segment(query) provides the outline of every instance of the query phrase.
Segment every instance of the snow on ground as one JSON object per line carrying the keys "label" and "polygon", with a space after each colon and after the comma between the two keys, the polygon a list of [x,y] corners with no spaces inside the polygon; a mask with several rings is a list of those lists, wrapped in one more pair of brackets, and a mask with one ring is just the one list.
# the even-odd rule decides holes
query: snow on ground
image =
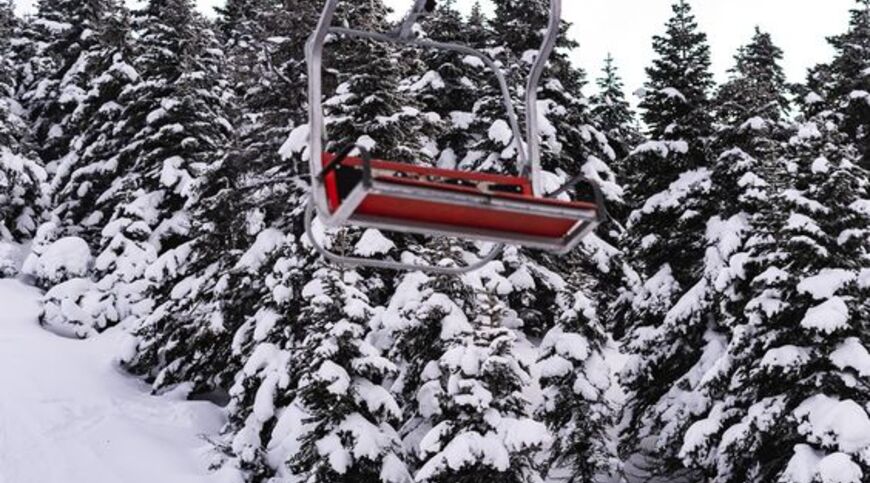
{"label": "snow on ground", "polygon": [[177,396],[152,397],[143,383],[123,373],[116,364],[118,351],[130,342],[120,329],[86,341],[62,338],[41,328],[37,323],[40,293],[14,280],[0,280],[0,483],[218,483],[218,476],[209,474],[210,446],[203,435],[215,435],[224,421],[221,409],[206,402],[188,402]]}

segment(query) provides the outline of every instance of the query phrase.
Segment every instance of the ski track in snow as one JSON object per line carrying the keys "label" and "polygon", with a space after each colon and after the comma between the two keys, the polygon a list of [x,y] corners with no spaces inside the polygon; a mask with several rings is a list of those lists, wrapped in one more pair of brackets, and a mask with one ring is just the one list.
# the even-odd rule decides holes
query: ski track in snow
{"label": "ski track in snow", "polygon": [[118,329],[85,341],[62,338],[41,328],[36,321],[40,312],[38,291],[13,280],[0,280],[0,483],[209,483],[218,481],[218,476],[209,473],[210,446],[202,435],[216,435],[225,418],[221,409],[206,402],[189,402],[173,396],[153,397],[142,382],[123,373],[117,364],[117,355],[129,336]]}

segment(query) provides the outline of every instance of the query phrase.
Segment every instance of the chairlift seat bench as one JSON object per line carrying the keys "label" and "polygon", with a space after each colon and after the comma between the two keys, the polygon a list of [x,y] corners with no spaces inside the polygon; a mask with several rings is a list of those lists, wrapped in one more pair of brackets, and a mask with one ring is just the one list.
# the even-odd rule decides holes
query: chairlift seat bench
{"label": "chairlift seat bench", "polygon": [[534,196],[529,178],[424,167],[401,163],[322,153],[322,173],[332,224],[336,226],[350,224],[393,231],[481,240],[539,248],[558,253],[568,253],[600,223],[601,208],[598,203],[585,201],[568,201]]}

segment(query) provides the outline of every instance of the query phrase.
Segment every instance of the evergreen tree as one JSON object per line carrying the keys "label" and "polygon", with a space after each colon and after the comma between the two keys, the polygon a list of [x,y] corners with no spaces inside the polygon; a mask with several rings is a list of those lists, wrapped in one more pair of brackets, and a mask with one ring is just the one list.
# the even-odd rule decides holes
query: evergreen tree
{"label": "evergreen tree", "polygon": [[685,464],[703,471],[712,482],[758,481],[826,481],[863,482],[870,473],[866,456],[870,443],[870,417],[867,410],[868,391],[861,379],[866,378],[868,301],[867,267],[868,263],[868,173],[856,165],[858,154],[850,145],[848,136],[838,131],[835,117],[829,112],[799,124],[782,158],[793,181],[763,208],[753,222],[747,248],[730,259],[738,289],[728,321],[730,340],[710,359],[710,371],[703,377],[699,391],[704,397],[693,411],[693,425],[686,431],[680,454]]}
{"label": "evergreen tree", "polygon": [[99,46],[92,49],[89,64],[91,71],[81,101],[68,118],[68,125],[75,130],[70,147],[70,154],[59,163],[52,178],[51,187],[54,209],[52,213],[63,234],[82,237],[93,247],[99,246],[102,229],[112,215],[115,205],[106,194],[111,192],[117,174],[118,155],[131,141],[122,131],[127,120],[122,116],[124,106],[120,102],[123,91],[139,80],[139,74],[131,64],[133,45],[130,36],[131,25],[128,12],[115,2],[106,3],[100,30],[94,33]]}
{"label": "evergreen tree", "polygon": [[[44,243],[71,237],[77,238],[79,245],[86,246],[91,253],[98,250],[103,240],[103,232],[117,207],[118,200],[113,197],[116,188],[117,176],[125,167],[119,164],[120,153],[130,144],[130,135],[123,130],[125,123],[122,93],[140,78],[132,64],[132,43],[128,11],[114,2],[107,2],[99,31],[92,33],[96,40],[88,55],[89,72],[85,84],[86,91],[66,121],[73,134],[68,155],[55,165],[50,187],[53,208],[50,220],[41,227],[41,239],[33,254],[41,256],[45,249]],[[111,279],[89,271],[97,264],[89,263],[85,271],[67,282],[65,277],[54,277],[43,300],[45,309],[40,322],[60,331],[84,338],[118,321],[120,317],[114,297],[104,295],[104,287],[94,283],[93,278],[105,284]],[[149,253],[143,246],[127,245],[128,255],[140,248]],[[125,313],[132,309],[122,304]]]}
{"label": "evergreen tree", "polygon": [[735,58],[736,64],[730,71],[731,79],[720,88],[714,101],[717,121],[721,124],[742,126],[744,122],[757,117],[774,121],[779,121],[788,110],[788,101],[785,96],[786,76],[779,63],[783,57],[783,51],[774,44],[770,35],[756,27],[751,43],[740,48]]}
{"label": "evergreen tree", "polygon": [[[719,90],[715,99],[717,124],[714,147],[720,152],[712,166],[713,196],[719,203],[715,208],[717,221],[724,221],[737,230],[730,242],[743,244],[747,235],[746,230],[753,217],[764,210],[786,181],[780,159],[782,147],[790,135],[790,126],[785,122],[790,105],[784,94],[788,88],[784,72],[780,64],[784,53],[772,41],[770,35],[757,28],[751,42],[740,48],[735,58],[735,65],[730,71],[731,77]],[[726,283],[717,289],[726,293],[732,290]],[[716,268],[707,266],[708,274]]]}
{"label": "evergreen tree", "polygon": [[616,153],[615,167],[618,176],[622,177],[626,174],[620,170],[618,162],[625,158],[643,139],[637,121],[636,116],[625,97],[624,85],[612,55],[608,54],[605,60],[602,76],[596,81],[598,88],[598,93],[591,98],[593,116],[598,119],[608,138],[609,143]]}
{"label": "evergreen tree", "polygon": [[[225,85],[221,75],[221,53],[212,34],[189,0],[152,0],[142,11],[137,11],[134,20],[139,36],[132,64],[139,74],[138,81],[123,91],[119,99],[123,109],[119,135],[127,140],[112,165],[117,174],[108,192],[101,197],[114,207],[111,219],[106,222],[96,263],[100,289],[110,301],[107,319],[113,323],[151,313],[155,298],[170,297],[172,290],[171,280],[182,272],[186,258],[183,247],[189,247],[191,222],[190,211],[197,201],[197,180],[209,166],[220,159],[222,148],[233,129],[225,117]],[[148,287],[155,282],[162,284],[163,293],[149,294]],[[143,332],[161,330],[153,320],[144,324]]]}
{"label": "evergreen tree", "polygon": [[688,3],[682,0],[673,6],[674,16],[667,22],[667,36],[655,36],[653,44],[658,57],[648,71],[647,94],[642,105],[652,140],[639,146],[626,161],[628,198],[633,209],[623,243],[630,262],[638,271],[647,288],[634,287],[644,293],[635,298],[636,306],[626,322],[635,325],[658,325],[655,321],[667,311],[679,295],[694,283],[703,251],[704,220],[701,216],[704,193],[709,189],[709,171],[707,167],[711,158],[706,137],[712,130],[707,93],[711,83],[709,52],[705,34],[699,32]]}
{"label": "evergreen tree", "polygon": [[685,171],[703,166],[707,163],[706,138],[712,131],[708,93],[713,84],[709,47],[706,34],[700,31],[690,5],[686,0],[680,0],[672,6],[674,14],[667,23],[665,35],[653,37],[653,48],[657,56],[647,71],[648,79],[641,105],[643,120],[649,128],[649,138],[658,142],[655,146],[647,145],[636,151],[626,163],[626,186],[633,209],[637,208],[652,195],[665,189]]}
{"label": "evergreen tree", "polygon": [[[246,114],[224,157],[203,176],[193,210],[192,241],[167,254],[174,260],[185,260],[171,294],[140,331],[142,339],[137,356],[128,364],[136,371],[150,375],[157,390],[180,382],[193,381],[195,393],[230,390],[230,420],[222,448],[227,455],[221,465],[230,471],[237,470],[246,481],[261,481],[270,477],[283,478],[299,472],[318,472],[311,460],[301,458],[296,441],[308,433],[284,418],[304,413],[305,402],[297,390],[303,355],[322,334],[323,325],[311,326],[299,318],[303,305],[302,290],[312,282],[331,284],[336,271],[314,272],[322,265],[306,241],[302,220],[308,191],[305,100],[307,80],[304,74],[304,43],[317,18],[319,6],[307,1],[283,2],[287,14],[275,14],[273,2],[251,3],[243,21],[221,18],[234,66],[252,66],[230,71],[241,111]],[[356,284],[354,290],[368,294],[375,306],[383,297],[382,277],[366,273],[363,288]],[[366,234],[348,231],[332,235],[351,251]],[[360,7],[348,21],[365,25],[368,8],[381,12],[374,4]],[[329,57],[330,73],[344,77],[345,64]],[[355,471],[368,471],[363,457]],[[230,27],[234,24],[246,30],[237,34]],[[224,15],[240,12],[228,5]],[[338,49],[337,56],[348,55],[349,49]],[[327,92],[336,85],[327,77]],[[214,360],[229,361],[215,368]],[[357,58],[353,63],[360,64],[368,58]],[[263,412],[262,407],[272,407],[275,411]],[[278,375],[290,371],[291,378]]]}
{"label": "evergreen tree", "polygon": [[644,120],[650,129],[650,136],[655,139],[698,139],[709,134],[710,122],[707,110],[709,89],[714,85],[710,70],[710,50],[705,33],[700,32],[690,5],[686,0],[680,0],[672,6],[673,15],[666,24],[666,34],[653,37],[653,48],[657,55],[651,67],[647,68],[648,79],[641,105]]}
{"label": "evergreen tree", "polygon": [[[287,99],[300,99],[305,90],[305,79],[299,77],[304,39],[301,33],[281,39],[277,53],[266,52],[268,40],[290,30],[299,15],[307,12],[308,23],[312,24],[312,7],[274,11],[276,2],[229,2],[219,18],[229,51],[230,73],[236,97],[230,111],[247,113],[224,146],[225,154],[213,162],[202,173],[191,215],[190,243],[183,244],[173,256],[186,260],[171,284],[186,287],[183,296],[164,298],[160,313],[152,318],[162,329],[145,331],[139,353],[131,365],[135,370],[155,375],[154,385],[157,389],[184,381],[193,381],[197,392],[208,392],[232,386],[234,375],[244,364],[242,348],[233,346],[235,334],[262,308],[257,305],[269,290],[263,279],[274,252],[284,247],[284,237],[294,234],[298,237],[293,243],[301,243],[301,211],[305,198],[305,188],[300,177],[301,162],[284,160],[279,153],[281,144],[295,124],[304,121],[303,103],[288,104]],[[215,367],[214,360],[234,362]],[[288,75],[296,74],[295,83],[290,84]],[[274,63],[279,56],[287,59],[282,64]],[[246,344],[244,351],[255,349]]]}
{"label": "evergreen tree", "polygon": [[[685,464],[681,450],[693,436],[689,429],[694,412],[709,402],[704,381],[725,349],[727,339],[728,321],[741,314],[731,312],[732,300],[740,300],[745,292],[738,285],[734,272],[754,223],[761,225],[758,213],[768,206],[783,178],[779,158],[785,130],[782,121],[788,107],[782,95],[785,89],[785,80],[779,62],[783,53],[771,43],[770,35],[756,31],[752,41],[737,53],[729,81],[721,87],[716,99],[719,123],[714,146],[722,152],[710,168],[708,198],[711,202],[698,205],[698,217],[705,221],[704,250],[696,280],[667,310],[663,323],[658,327],[641,327],[632,334],[631,346],[641,357],[639,363],[628,371],[635,392],[631,408],[650,392],[641,385],[656,381],[654,377],[676,366],[680,372],[666,373],[674,382],[648,407],[642,407],[634,424],[644,424],[648,428],[627,433],[635,438],[629,447],[653,457],[652,463],[635,455],[632,465],[638,467],[651,466],[650,474],[667,480],[682,476],[689,479],[700,478],[706,468]],[[667,464],[657,471],[652,465],[661,465],[661,459]]]}
{"label": "evergreen tree", "polygon": [[[13,40],[19,38],[21,26],[13,11],[13,6],[11,2],[3,0],[0,4],[0,243],[7,241],[21,241],[34,235],[41,212],[44,207],[43,184],[46,179],[46,174],[30,144],[26,119],[22,118],[23,109],[17,99],[18,71],[12,51]],[[0,256],[0,275],[11,269],[4,257]]]}
{"label": "evergreen tree", "polygon": [[708,232],[709,217],[717,211],[711,194],[713,187],[708,136],[712,129],[707,92],[712,85],[709,52],[705,34],[699,32],[689,4],[682,0],[673,6],[674,16],[667,22],[667,35],[654,37],[654,49],[658,55],[648,72],[647,93],[642,104],[652,140],[638,146],[627,161],[629,198],[634,209],[629,217],[623,245],[629,263],[638,273],[626,278],[622,294],[610,311],[616,331],[627,333],[623,346],[632,357],[623,374],[625,384],[629,392],[625,408],[626,426],[622,436],[622,450],[631,467],[657,474],[668,481],[676,480],[682,470],[675,447],[683,414],[691,400],[681,396],[697,384],[697,373],[705,367],[705,354],[715,348],[720,339],[705,310],[696,310],[706,296],[705,256],[708,246],[719,244],[718,232]]}
{"label": "evergreen tree", "polygon": [[[337,81],[336,95],[326,103],[327,114],[332,120],[328,128],[329,140],[328,151],[338,151],[350,144],[356,143],[370,150],[374,156],[384,159],[416,163],[428,161],[420,150],[423,122],[413,97],[399,89],[402,78],[402,68],[399,55],[387,45],[377,42],[345,39],[335,52],[332,61],[339,70]],[[344,18],[352,20],[357,28],[374,31],[386,31],[388,27],[385,20],[390,11],[381,1],[346,5],[344,11],[340,12]]]}
{"label": "evergreen tree", "polygon": [[550,435],[545,426],[531,417],[529,403],[522,392],[530,382],[530,374],[515,354],[517,336],[505,326],[514,315],[492,294],[478,292],[475,303],[476,318],[470,319],[448,299],[434,297],[429,304],[424,316],[442,318],[440,338],[445,350],[438,360],[427,362],[420,377],[421,385],[416,397],[422,415],[428,415],[426,427],[430,428],[419,441],[419,455],[423,462],[415,477],[420,482],[475,481],[534,482],[541,480],[540,453],[550,441]]}
{"label": "evergreen tree", "polygon": [[37,3],[36,15],[29,20],[26,35],[28,41],[27,52],[19,54],[22,58],[30,57],[23,81],[21,99],[27,109],[32,126],[34,143],[41,158],[51,172],[63,158],[71,155],[70,144],[76,133],[76,128],[70,122],[71,115],[87,92],[87,85],[92,68],[91,57],[98,46],[97,33],[109,2],[105,0],[41,0]]}
{"label": "evergreen tree", "polygon": [[364,325],[372,314],[366,294],[354,285],[361,282],[361,275],[329,268],[317,274],[305,288],[302,295],[307,304],[300,317],[307,326],[307,335],[295,356],[297,361],[305,361],[305,367],[300,370],[298,393],[301,403],[309,415],[310,430],[301,438],[301,446],[291,462],[291,468],[303,480],[313,482],[366,482],[407,483],[412,479],[403,462],[401,444],[393,424],[401,420],[401,411],[393,396],[381,385],[397,371],[392,363],[380,355],[378,350],[364,340],[366,331]]}
{"label": "evergreen tree", "polygon": [[865,169],[870,169],[870,101],[870,31],[870,0],[856,0],[855,8],[851,12],[850,26],[846,33],[829,38],[829,42],[835,49],[836,55],[832,63],[820,65],[811,71],[808,84],[810,92],[804,99],[806,113],[813,114],[825,109],[833,109],[842,115],[842,119],[838,121],[842,127],[843,132],[851,136],[862,157],[860,162]]}
{"label": "evergreen tree", "polygon": [[606,394],[613,383],[610,367],[603,357],[605,333],[597,314],[597,305],[580,292],[573,296],[565,293],[558,299],[560,316],[558,325],[547,334],[540,347],[541,352],[539,365],[541,385],[544,391],[544,402],[539,410],[542,418],[554,434],[555,439],[548,456],[551,476],[560,476],[570,482],[596,481],[600,476],[617,473],[616,455],[607,446],[607,432],[613,423],[611,410]]}
{"label": "evergreen tree", "polygon": [[[427,112],[437,114],[442,121],[435,134],[438,149],[437,166],[454,170],[469,154],[469,148],[475,138],[474,132],[469,129],[478,95],[484,84],[479,77],[488,74],[478,59],[446,51],[432,49],[421,53],[420,62],[428,69],[409,86],[410,91]],[[457,10],[455,0],[439,3],[435,11],[423,20],[422,27],[432,39],[441,42],[456,43],[482,48],[487,37],[479,5],[474,6],[478,9],[470,21],[465,21]]]}

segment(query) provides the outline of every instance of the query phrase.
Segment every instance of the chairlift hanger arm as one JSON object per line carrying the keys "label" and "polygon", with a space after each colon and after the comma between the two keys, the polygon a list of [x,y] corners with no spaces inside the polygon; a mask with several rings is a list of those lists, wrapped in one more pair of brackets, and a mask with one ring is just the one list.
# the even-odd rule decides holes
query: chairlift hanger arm
{"label": "chairlift hanger arm", "polygon": [[[310,167],[314,178],[323,170],[317,155],[324,151],[324,124],[322,80],[323,51],[328,34],[333,33],[379,41],[454,51],[480,58],[497,78],[513,135],[522,174],[531,179],[535,196],[543,196],[540,162],[539,128],[537,102],[537,90],[548,60],[554,49],[559,32],[562,0],[550,0],[549,23],[541,48],[533,66],[526,91],[526,120],[527,136],[523,136],[512,101],[510,91],[505,76],[490,57],[476,49],[467,46],[417,39],[413,35],[413,27],[417,20],[435,6],[433,0],[415,0],[397,32],[390,34],[362,31],[349,28],[332,27],[339,0],[327,0],[316,29],[306,45],[306,56],[309,68]],[[315,192],[315,201],[319,216],[328,216],[325,197]]]}
{"label": "chairlift hanger arm", "polygon": [[[316,250],[328,259],[338,264],[457,275],[479,269],[498,257],[506,243],[539,248],[558,253],[567,253],[598,225],[602,214],[594,203],[549,200],[542,188],[537,100],[540,82],[559,35],[561,0],[550,0],[549,23],[540,49],[531,69],[525,94],[526,131],[524,136],[505,75],[493,59],[477,49],[464,45],[439,42],[417,37],[413,28],[419,18],[437,8],[436,0],[414,0],[409,11],[394,31],[385,33],[332,26],[339,0],[325,0],[325,5],[316,29],[305,46],[309,70],[309,150],[312,192],[306,211],[305,223],[309,238]],[[325,152],[325,128],[322,79],[324,47],[329,34],[456,52],[479,58],[497,79],[512,135],[521,177],[505,177],[510,185],[521,187],[514,195],[487,186],[493,179],[482,179],[484,175],[405,165],[372,159],[369,152],[359,146],[349,146],[335,156]],[[323,247],[313,235],[310,224],[317,215],[325,226],[362,226],[402,232],[483,240],[501,243],[479,262],[463,267],[417,266],[389,260],[374,260],[335,254]],[[556,193],[566,191],[580,179],[574,179]],[[362,171],[348,178],[348,167]],[[361,158],[350,157],[355,148],[360,150]],[[602,200],[600,189],[594,185],[596,199]],[[475,187],[456,188],[457,183]]]}

